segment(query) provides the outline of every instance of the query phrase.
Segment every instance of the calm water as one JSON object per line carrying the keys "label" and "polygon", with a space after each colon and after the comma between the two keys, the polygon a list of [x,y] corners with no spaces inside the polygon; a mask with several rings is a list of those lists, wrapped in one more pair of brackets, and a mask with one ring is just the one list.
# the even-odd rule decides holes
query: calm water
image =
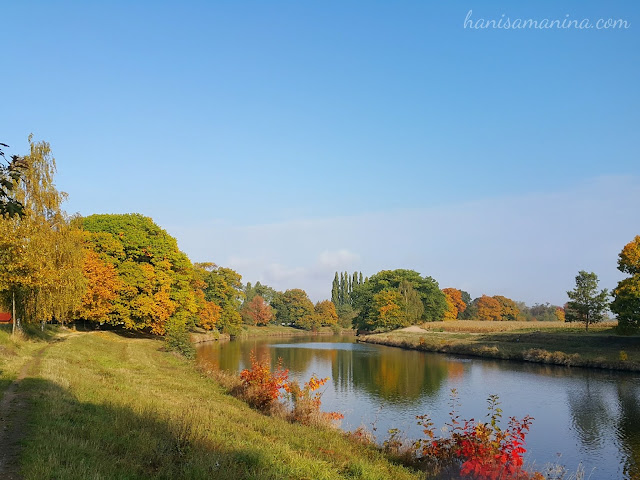
{"label": "calm water", "polygon": [[250,350],[269,354],[273,362],[280,358],[292,377],[305,382],[314,372],[320,377],[331,377],[322,396],[323,410],[343,412],[342,429],[352,430],[362,425],[374,431],[379,441],[385,440],[389,428],[401,428],[409,439],[421,438],[422,431],[415,421],[416,415],[430,414],[438,428],[448,420],[451,388],[457,388],[462,418],[484,418],[489,394],[499,395],[506,422],[506,417],[531,415],[536,419],[527,438],[528,459],[540,466],[550,462],[563,464],[574,473],[581,462],[591,480],[610,479],[640,479],[640,375],[490,360],[461,358],[374,345],[353,343],[353,337],[298,337],[209,343],[199,347],[198,358],[214,367],[230,371],[239,371],[249,365]]}

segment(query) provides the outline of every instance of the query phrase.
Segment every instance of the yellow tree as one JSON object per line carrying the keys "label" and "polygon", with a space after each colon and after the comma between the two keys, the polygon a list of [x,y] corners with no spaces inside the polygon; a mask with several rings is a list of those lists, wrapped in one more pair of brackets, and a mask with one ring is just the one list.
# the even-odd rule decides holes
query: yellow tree
{"label": "yellow tree", "polygon": [[321,323],[326,326],[336,325],[338,322],[338,317],[337,312],[335,306],[333,302],[329,300],[322,300],[324,301],[317,302],[314,307],[315,313],[320,319]]}
{"label": "yellow tree", "polygon": [[80,318],[97,322],[103,322],[108,323],[114,307],[114,302],[118,296],[121,285],[115,267],[110,263],[101,260],[98,254],[90,250],[85,252],[85,256],[83,272],[87,283],[87,288],[85,293],[82,298],[81,304],[75,315]]}
{"label": "yellow tree", "polygon": [[640,236],[637,236],[625,246],[619,255],[618,266],[618,270],[630,276],[620,281],[613,292],[613,301],[611,305],[611,309],[617,316],[620,328],[625,329],[636,330],[640,328]]}
{"label": "yellow tree", "polygon": [[501,312],[502,310],[499,301],[494,298],[490,297],[486,295],[481,295],[483,296],[476,300],[477,312],[478,319],[484,321],[496,321],[501,319]]}
{"label": "yellow tree", "polygon": [[462,299],[462,293],[460,290],[453,288],[446,288],[442,290],[446,297],[447,309],[444,314],[444,320],[455,320],[458,316],[458,315],[466,310],[467,305]]}
{"label": "yellow tree", "polygon": [[499,302],[501,310],[500,313],[500,320],[505,321],[516,321],[521,312],[514,301],[504,296],[497,295],[492,297]]}
{"label": "yellow tree", "polygon": [[0,275],[4,296],[10,295],[21,319],[25,321],[48,321],[54,318],[64,321],[77,306],[83,290],[81,241],[78,233],[72,227],[61,207],[66,195],[56,189],[54,182],[56,167],[48,142],[34,143],[29,136],[30,154],[21,158],[24,170],[12,189],[15,198],[23,207],[23,215],[10,218],[5,215],[0,221],[0,230],[9,243],[6,255],[8,260],[0,266]]}

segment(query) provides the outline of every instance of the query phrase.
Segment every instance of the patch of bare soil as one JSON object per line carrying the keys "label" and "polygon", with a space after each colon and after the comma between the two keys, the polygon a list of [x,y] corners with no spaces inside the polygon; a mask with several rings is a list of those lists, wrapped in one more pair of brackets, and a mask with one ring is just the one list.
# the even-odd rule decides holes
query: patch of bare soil
{"label": "patch of bare soil", "polygon": [[27,418],[28,400],[25,392],[20,392],[20,384],[29,372],[37,371],[42,356],[48,345],[38,351],[36,355],[22,367],[17,378],[6,390],[0,401],[0,478],[7,480],[13,480],[20,479],[19,468],[19,458],[21,446],[21,441],[25,432]]}

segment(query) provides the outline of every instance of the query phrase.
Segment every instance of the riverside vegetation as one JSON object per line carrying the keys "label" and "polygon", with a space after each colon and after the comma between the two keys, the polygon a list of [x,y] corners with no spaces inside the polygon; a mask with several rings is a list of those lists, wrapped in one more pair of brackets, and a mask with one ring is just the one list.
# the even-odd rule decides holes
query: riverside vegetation
{"label": "riverside vegetation", "polygon": [[[0,332],[4,387],[33,358],[33,351],[47,347],[18,387],[26,399],[28,426],[23,433],[20,474],[26,479],[54,478],[69,479],[102,478],[303,478],[326,479],[343,478],[390,479],[438,478],[455,470],[472,479],[521,479],[540,478],[534,473],[527,473],[522,466],[523,440],[531,419],[511,420],[510,427],[502,431],[497,424],[501,413],[494,398],[490,406],[491,422],[462,421],[452,412],[450,434],[437,437],[427,417],[420,417],[427,436],[408,449],[401,448],[393,433],[382,449],[374,445],[362,431],[345,434],[327,425],[341,418],[338,412],[321,412],[319,388],[327,381],[314,376],[302,386],[288,379],[287,371],[279,365],[273,370],[267,360],[253,356],[251,366],[237,377],[198,371],[189,361],[168,352],[157,337],[123,332],[79,332],[46,329],[35,340]],[[256,409],[226,393],[233,390]],[[291,409],[287,412],[281,398],[288,399]]]}

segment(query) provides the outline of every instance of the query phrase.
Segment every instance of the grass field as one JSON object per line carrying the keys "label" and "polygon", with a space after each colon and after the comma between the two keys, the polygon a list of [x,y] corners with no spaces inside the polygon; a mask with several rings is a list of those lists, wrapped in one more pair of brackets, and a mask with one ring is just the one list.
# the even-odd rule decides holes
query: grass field
{"label": "grass field", "polygon": [[[422,324],[421,328],[430,331],[459,332],[476,333],[507,332],[530,332],[535,331],[554,332],[558,331],[569,332],[585,332],[584,326],[580,324],[565,322],[512,321],[506,322],[492,322],[472,320],[453,320],[455,321],[431,322]],[[590,325],[590,332],[606,332],[610,331],[617,326],[617,321]]]}
{"label": "grass field", "polygon": [[[25,479],[134,479],[151,478],[174,479],[328,479],[351,478],[374,479],[419,479],[422,475],[390,462],[378,449],[357,443],[336,429],[306,427],[260,414],[239,400],[227,395],[215,381],[197,372],[192,364],[163,350],[164,342],[152,339],[124,337],[112,332],[77,333],[50,345],[39,360],[38,366],[18,387],[30,397],[29,423],[22,453],[22,474]],[[28,358],[32,345],[3,347],[0,357],[4,371],[15,371],[15,367],[7,367],[9,358]]]}
{"label": "grass field", "polygon": [[357,337],[360,341],[420,350],[562,365],[640,371],[640,336],[617,336],[614,330],[615,324],[601,324],[590,328],[588,333],[579,325],[556,322],[491,322],[451,321],[427,323],[423,326],[372,335]]}

